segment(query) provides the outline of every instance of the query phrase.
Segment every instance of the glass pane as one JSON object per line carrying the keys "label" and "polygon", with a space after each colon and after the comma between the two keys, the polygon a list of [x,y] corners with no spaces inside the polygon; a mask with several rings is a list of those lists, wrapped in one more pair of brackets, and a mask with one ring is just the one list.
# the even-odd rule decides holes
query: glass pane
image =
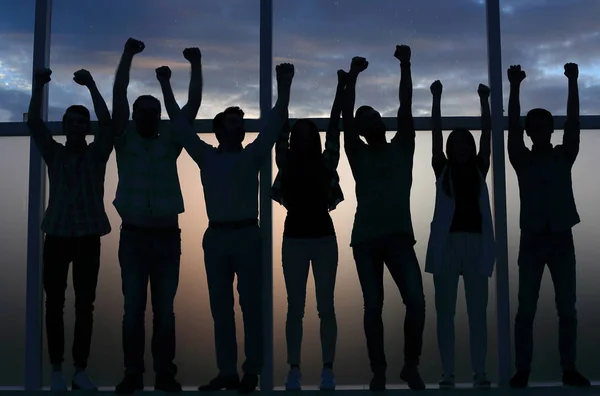
{"label": "glass pane", "polygon": [[[597,242],[600,237],[600,214],[596,208],[600,191],[598,184],[588,182],[597,178],[597,148],[600,143],[600,131],[594,130],[582,131],[580,151],[572,172],[574,195],[581,221],[573,230],[577,263],[577,302],[578,322],[577,364],[582,373],[592,380],[600,380],[600,368],[597,364],[597,357],[600,353],[600,345],[598,341],[598,328],[600,328],[600,319],[597,314],[597,304],[600,298],[600,291],[597,286],[597,280],[600,275],[596,259],[600,256],[600,247]],[[554,288],[550,274],[546,267],[542,281],[534,327],[534,351],[531,380],[542,382],[560,382],[562,376],[558,346],[558,320],[554,297]],[[519,215],[520,206],[518,185],[516,175],[508,161],[506,166],[508,226],[510,294],[511,298],[511,314],[513,326],[518,304],[519,273],[517,263],[520,236]],[[552,144],[561,144],[563,133],[558,129],[553,136]],[[531,147],[530,140],[526,139],[527,146]],[[514,361],[514,336],[512,355]]]}
{"label": "glass pane", "polygon": [[[564,64],[568,62],[578,63],[580,70],[581,108],[582,114],[596,114],[599,108],[598,97],[598,75],[600,68],[600,60],[597,55],[598,42],[597,15],[600,10],[600,3],[594,0],[580,0],[576,2],[562,1],[538,1],[500,0],[502,36],[502,57],[504,73],[510,65],[520,64],[528,75],[521,88],[523,115],[531,108],[544,108],[556,115],[566,115],[567,87],[567,80],[564,74]],[[504,76],[504,91],[508,96],[509,82]],[[507,96],[504,103],[508,103]]]}
{"label": "glass pane", "polygon": [[273,39],[274,63],[291,62],[297,67],[290,110],[290,117],[324,117],[328,115],[335,91],[337,69],[348,70],[352,56],[365,56],[370,63],[368,70],[361,75],[357,89],[357,105],[370,104],[385,116],[396,116],[398,99],[399,63],[393,56],[396,45],[405,44],[412,46],[412,61],[414,92],[413,111],[415,116],[429,115],[431,107],[429,86],[436,78],[442,81],[448,94],[444,102],[444,115],[479,115],[479,102],[475,92],[479,83],[487,81],[485,7],[483,2],[469,1],[415,0],[395,1],[381,0],[367,1],[310,0],[306,1],[275,1],[273,7],[274,34]]}
{"label": "glass pane", "polygon": [[0,258],[0,268],[2,272],[0,279],[0,300],[2,304],[0,310],[0,323],[9,324],[0,326],[0,337],[2,344],[0,351],[0,361],[4,361],[0,375],[0,386],[24,386],[25,359],[26,289],[27,233],[29,178],[29,161],[30,141],[29,137],[1,137],[0,142],[0,160],[1,178],[3,185],[1,197],[1,201],[4,208],[2,221],[0,227],[0,244],[2,251]]}
{"label": "glass pane", "polygon": [[[338,384],[342,386],[368,386],[371,376],[363,326],[363,299],[350,244],[350,238],[356,206],[354,190],[355,185],[346,156],[342,151],[338,170],[345,199],[331,214],[336,228],[339,252],[339,261],[336,286],[335,303],[338,326],[338,336],[335,369]],[[415,250],[422,269],[425,265],[425,257],[435,199],[435,179],[431,164],[431,132],[417,132],[412,194],[412,221],[417,242]],[[274,275],[275,381],[276,386],[284,386],[287,370],[285,327],[287,308],[287,298],[281,262],[283,224],[287,212],[282,206],[274,203],[273,270]],[[403,349],[404,341],[403,321],[405,311],[402,300],[395,284],[386,269],[384,281],[385,287],[384,318],[386,354],[388,365],[388,380],[390,385],[400,383],[398,376],[404,361]],[[314,386],[319,385],[322,362],[320,338],[313,276],[309,274],[302,352],[303,385]],[[437,383],[442,373],[442,369],[437,344],[433,281],[432,274],[423,273],[423,278],[426,302],[426,321],[420,370],[425,382],[432,384]],[[459,285],[455,324],[456,344],[456,373],[458,382],[470,382],[472,370],[469,354],[469,328],[462,280]],[[487,369],[491,381],[495,381],[497,370],[495,296],[494,277],[489,282],[488,323],[488,346]],[[474,131],[474,136],[478,143],[480,132]],[[491,192],[491,179],[488,175],[488,185]],[[325,134],[320,138],[325,142]],[[394,135],[389,132],[388,139]]]}
{"label": "glass pane", "polygon": [[[151,94],[162,100],[162,95],[155,74],[155,68],[165,65],[172,69],[172,82],[176,97],[182,107],[187,99],[190,70],[189,63],[182,55],[183,48],[197,46],[203,52],[204,78],[204,100],[197,118],[211,118],[228,106],[241,106],[249,119],[259,116],[258,94],[259,54],[259,2],[238,0],[223,2],[207,0],[178,0],[175,6],[161,2],[107,0],[101,3],[91,2],[83,3],[78,9],[78,18],[73,18],[70,4],[55,1],[52,16],[52,33],[51,66],[53,73],[49,99],[50,103],[49,119],[54,121],[61,120],[65,108],[75,103],[80,103],[92,108],[89,92],[72,81],[73,72],[81,68],[89,70],[93,75],[102,94],[111,108],[114,75],[126,40],[131,37],[144,41],[147,48],[133,60],[129,90],[130,106],[140,94]],[[163,103],[163,118],[167,117]]]}
{"label": "glass pane", "polygon": [[28,105],[31,93],[32,64],[33,60],[34,14],[34,0],[23,0],[16,2],[12,2],[9,7],[4,7],[0,21],[0,122],[19,122],[23,120],[23,114],[27,112]]}

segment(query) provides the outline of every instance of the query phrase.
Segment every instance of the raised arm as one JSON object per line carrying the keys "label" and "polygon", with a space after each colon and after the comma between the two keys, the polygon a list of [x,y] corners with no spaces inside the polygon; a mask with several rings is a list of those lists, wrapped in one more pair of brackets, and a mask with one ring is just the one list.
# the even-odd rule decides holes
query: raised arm
{"label": "raised arm", "polygon": [[113,89],[113,130],[117,137],[122,135],[127,127],[129,121],[130,111],[127,96],[127,91],[130,79],[130,71],[134,55],[142,52],[145,47],[144,43],[133,38],[129,38],[126,43],[124,49],[119,65],[117,69]]}
{"label": "raised arm", "polygon": [[360,73],[367,69],[369,63],[362,57],[354,57],[352,60],[349,74],[346,82],[346,86],[342,104],[342,111],[344,134],[344,144],[347,155],[351,155],[352,151],[366,144],[360,139],[358,126],[354,117],[354,112],[356,93],[356,84],[358,76]]}
{"label": "raised arm", "polygon": [[508,156],[513,168],[518,167],[523,157],[528,150],[524,142],[524,131],[520,124],[520,87],[521,83],[526,77],[525,72],[521,70],[521,65],[515,65],[508,68],[508,77],[510,84],[509,107],[508,111],[509,123],[509,129],[507,146]]}
{"label": "raised arm", "polygon": [[284,124],[282,128],[278,139],[275,145],[275,156],[276,164],[279,169],[282,169],[286,167],[288,158],[289,142],[290,135],[291,129],[290,124],[288,119]]}
{"label": "raised arm", "polygon": [[50,162],[56,149],[60,144],[54,140],[50,131],[42,119],[42,103],[45,85],[51,80],[51,69],[41,69],[34,72],[33,85],[33,91],[29,106],[27,120],[27,125],[42,157],[46,163]]}
{"label": "raised arm", "polygon": [[481,115],[481,130],[479,150],[478,156],[479,168],[483,175],[487,175],[490,167],[491,145],[491,114],[489,101],[490,91],[489,87],[482,84],[480,84],[478,88],[478,94],[480,99]]}
{"label": "raised arm", "polygon": [[432,96],[432,161],[432,165],[437,178],[446,164],[446,157],[443,150],[442,118],[441,113],[441,101],[443,86],[438,79],[431,84],[430,89]]}
{"label": "raised arm", "polygon": [[107,104],[99,91],[95,82],[89,71],[82,69],[74,73],[73,80],[79,85],[87,87],[91,96],[96,116],[98,120],[98,129],[95,135],[92,150],[98,161],[105,162],[107,161],[113,148],[114,136],[111,123],[111,116]]}
{"label": "raised arm", "polygon": [[276,71],[278,97],[275,105],[267,116],[267,121],[255,140],[246,147],[247,153],[254,158],[259,166],[263,163],[278,139],[283,126],[288,119],[288,108],[290,100],[291,85],[294,75],[294,65],[285,63],[277,66]]}
{"label": "raised arm", "polygon": [[580,129],[579,120],[580,110],[578,84],[578,65],[574,63],[567,63],[564,67],[564,73],[568,80],[568,92],[567,115],[567,120],[564,128],[563,141],[563,146],[565,151],[571,162],[575,161],[579,152],[580,142]]}
{"label": "raised arm", "polygon": [[411,70],[411,50],[409,46],[404,45],[400,45],[396,47],[394,55],[400,62],[400,66],[401,74],[399,88],[399,100],[400,104],[397,116],[397,132],[392,141],[400,143],[412,152],[414,152],[416,134],[412,114],[412,96],[413,92]]}
{"label": "raised arm", "polygon": [[203,79],[202,68],[201,53],[198,48],[186,48],[183,52],[184,57],[191,63],[191,75],[188,93],[188,100],[182,109],[186,117],[190,123],[193,123],[197,115],[201,105],[203,90]]}
{"label": "raised arm", "polygon": [[335,96],[326,133],[325,148],[324,155],[325,165],[329,170],[334,171],[336,170],[339,163],[340,155],[340,129],[339,127],[343,102],[345,87],[347,83],[349,76],[344,70],[337,70],[338,81]]}

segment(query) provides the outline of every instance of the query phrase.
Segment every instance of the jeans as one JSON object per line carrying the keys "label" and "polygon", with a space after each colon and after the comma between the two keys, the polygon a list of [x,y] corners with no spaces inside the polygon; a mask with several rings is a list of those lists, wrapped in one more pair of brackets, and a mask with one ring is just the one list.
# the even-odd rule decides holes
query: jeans
{"label": "jeans", "polygon": [[383,371],[387,368],[387,364],[384,350],[384,332],[382,315],[384,296],[384,264],[386,265],[401,294],[406,310],[404,325],[405,342],[404,346],[405,364],[415,366],[419,364],[423,341],[423,334],[425,319],[425,301],[423,289],[421,270],[415,254],[413,241],[408,237],[401,235],[390,235],[370,241],[358,244],[353,247],[353,252],[364,300],[364,329],[367,341],[368,352],[372,371],[377,372]]}
{"label": "jeans", "polygon": [[93,313],[100,262],[100,236],[72,237],[59,237],[48,235],[45,238],[43,253],[43,284],[46,295],[46,306],[45,317],[48,348],[51,365],[61,365],[64,360],[64,326],[63,313],[69,268],[71,261],[73,265],[72,277],[75,296],[75,325],[72,352],[75,367],[85,370],[89,358],[93,326]]}
{"label": "jeans", "polygon": [[174,362],[176,348],[174,300],[178,287],[180,266],[181,244],[180,230],[176,227],[166,229],[154,228],[141,228],[122,225],[119,247],[119,259],[121,268],[122,288],[124,298],[123,339],[122,337],[126,375],[144,374],[145,330],[145,318],[148,285],[149,281],[153,314],[153,333],[151,346],[154,370],[156,374],[176,375],[177,368]]}
{"label": "jeans", "polygon": [[218,373],[224,376],[235,375],[237,371],[237,351],[236,328],[234,313],[234,297],[233,286],[234,278],[237,274],[237,287],[239,295],[239,301],[243,316],[244,330],[244,343],[246,359],[242,366],[244,373],[249,374],[260,375],[263,363],[263,353],[262,272],[262,241],[258,225],[239,228],[224,228],[208,227],[202,242],[209,293],[211,313],[213,317]]}
{"label": "jeans", "polygon": [[554,286],[555,292],[555,302],[559,319],[559,349],[561,357],[561,365],[564,370],[575,369],[577,328],[576,291],[576,261],[572,231],[560,233],[536,234],[521,233],[520,246],[518,259],[519,275],[518,309],[515,321],[515,334],[516,364],[517,370],[530,371],[533,354],[533,324],[536,312],[542,277],[546,265],[548,265]]}
{"label": "jeans", "polygon": [[303,319],[305,310],[306,290],[307,281],[311,262],[315,281],[317,308],[320,320],[320,333],[323,363],[334,363],[337,335],[337,324],[334,306],[334,294],[338,262],[338,248],[336,236],[329,236],[324,238],[306,239],[283,237],[282,253],[283,271],[288,297],[288,307],[286,325],[286,333],[288,364],[293,365],[300,365],[301,346],[303,333]]}
{"label": "jeans", "polygon": [[485,362],[487,351],[487,325],[488,277],[484,275],[478,265],[481,259],[481,234],[461,233],[451,233],[447,236],[442,272],[438,275],[434,275],[435,299],[437,318],[437,337],[444,373],[455,374],[455,333],[454,322],[459,278],[462,274],[464,284],[469,325],[471,364],[474,373],[485,373]]}

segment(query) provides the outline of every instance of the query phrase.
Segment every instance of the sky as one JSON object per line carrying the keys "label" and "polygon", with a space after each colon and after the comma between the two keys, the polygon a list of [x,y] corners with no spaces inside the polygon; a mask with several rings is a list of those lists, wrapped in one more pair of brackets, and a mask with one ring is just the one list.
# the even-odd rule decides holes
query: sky
{"label": "sky", "polygon": [[[399,69],[393,54],[397,43],[411,45],[414,92],[413,115],[429,117],[431,104],[430,83],[439,78],[444,85],[443,115],[479,116],[478,83],[487,83],[485,6],[481,0],[274,0],[273,65],[286,61],[296,65],[290,108],[290,117],[327,117],[335,90],[337,69],[348,69],[352,56],[365,56],[371,65],[360,77],[356,105],[370,104],[389,117],[396,113]],[[50,65],[53,72],[49,100],[49,120],[59,121],[66,107],[78,103],[92,108],[88,92],[72,81],[72,73],[81,68],[90,70],[110,107],[114,73],[125,41],[131,36],[145,42],[147,49],[134,60],[129,91],[130,104],[140,93],[161,96],[154,69],[165,64],[173,69],[172,80],[180,106],[185,104],[189,79],[189,65],[182,55],[183,48],[197,46],[203,51],[204,97],[198,118],[211,118],[231,104],[243,107],[249,119],[259,117],[259,0],[102,0],[53,0]],[[562,71],[565,62],[578,62],[580,69],[581,114],[600,114],[600,28],[597,22],[600,6],[598,0],[501,0],[503,70],[519,62],[528,75],[522,89],[522,108],[545,107],[558,116],[566,113],[567,80]],[[182,275],[177,303],[180,373],[186,385],[209,379],[214,372],[214,352],[201,249],[197,246],[207,223],[198,169],[185,153],[178,161],[186,210],[180,221],[183,232]],[[0,329],[0,336],[11,340],[10,347],[0,354],[0,362],[14,356],[16,360],[8,371],[0,371],[0,385],[15,385],[23,375],[24,298],[28,147],[27,138],[4,138],[0,149],[0,178],[9,188],[2,191],[0,241],[4,253],[0,263],[6,275],[0,280],[0,297],[17,301],[0,309],[0,321],[15,320],[16,326]],[[574,169],[575,193],[583,223],[575,232],[580,266],[580,352],[582,364],[594,379],[600,379],[595,357],[600,351],[594,340],[600,323],[595,306],[600,294],[596,286],[599,229],[593,226],[600,218],[595,209],[600,190],[597,183],[587,183],[595,171],[595,153],[600,146],[600,133],[583,132],[581,153]],[[338,383],[352,385],[368,383],[368,367],[360,314],[362,299],[348,242],[355,205],[354,184],[343,153],[339,169],[346,200],[332,214],[338,235],[340,262],[336,300],[340,327]],[[119,321],[122,314],[118,263],[116,259],[119,218],[111,204],[117,183],[114,155],[108,163],[105,203],[114,232],[103,239],[103,259],[96,312],[98,321],[91,371],[102,385],[111,385],[121,373]],[[21,121],[30,97],[34,0],[11,0],[15,4],[5,8],[0,18],[0,122]],[[433,173],[429,165],[430,135],[418,133],[412,199],[418,258],[423,261],[433,206]],[[536,347],[539,367],[535,379],[547,381],[559,379],[558,353],[542,344],[556,342],[556,324],[550,280],[546,276],[542,289]],[[280,259],[281,233],[285,210],[274,205],[274,263],[276,384],[282,385],[285,372],[285,294]],[[512,316],[516,309],[518,229],[518,193],[514,173],[507,164],[509,244]],[[309,281],[304,350],[306,383],[317,384],[319,360],[318,325],[315,312],[314,285]],[[390,346],[390,369],[400,372],[401,364],[402,322],[403,305],[396,291],[386,293],[386,340]],[[423,374],[427,382],[435,382],[441,372],[435,339],[435,312],[432,302],[428,305]],[[490,338],[489,373],[495,376],[495,290],[490,282],[489,325]],[[462,291],[457,308],[457,343],[468,349],[468,328]],[[458,360],[459,378],[469,380],[469,358],[463,354]],[[427,302],[433,301],[432,281],[424,276]],[[66,320],[72,320],[72,296],[68,292]],[[504,102],[506,107],[508,88],[504,81]],[[214,136],[201,136],[214,145]],[[385,287],[394,288],[388,276]],[[553,140],[560,143],[561,132]]]}

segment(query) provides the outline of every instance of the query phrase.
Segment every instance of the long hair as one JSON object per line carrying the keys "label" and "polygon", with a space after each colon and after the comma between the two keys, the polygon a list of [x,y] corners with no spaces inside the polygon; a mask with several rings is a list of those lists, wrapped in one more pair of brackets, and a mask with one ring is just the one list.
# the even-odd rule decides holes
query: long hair
{"label": "long hair", "polygon": [[[290,152],[292,155],[311,156],[322,155],[321,138],[318,128],[312,120],[308,119],[300,119],[295,122],[290,131]],[[308,127],[309,133],[308,138],[309,140],[308,145],[308,150],[300,152],[297,148],[299,139],[307,137],[299,137],[299,131],[302,126]]]}
{"label": "long hair", "polygon": [[[477,150],[475,140],[471,132],[464,128],[457,128],[450,133],[446,143],[446,153],[448,160],[448,168],[445,179],[443,181],[443,186],[446,193],[450,196],[452,196],[450,185],[451,181],[455,185],[459,182],[463,185],[467,185],[473,188],[477,193],[479,190],[479,172],[477,160]],[[464,164],[459,164],[454,157],[455,152],[454,147],[456,140],[460,138],[465,139],[469,147],[469,156],[467,160]]]}

